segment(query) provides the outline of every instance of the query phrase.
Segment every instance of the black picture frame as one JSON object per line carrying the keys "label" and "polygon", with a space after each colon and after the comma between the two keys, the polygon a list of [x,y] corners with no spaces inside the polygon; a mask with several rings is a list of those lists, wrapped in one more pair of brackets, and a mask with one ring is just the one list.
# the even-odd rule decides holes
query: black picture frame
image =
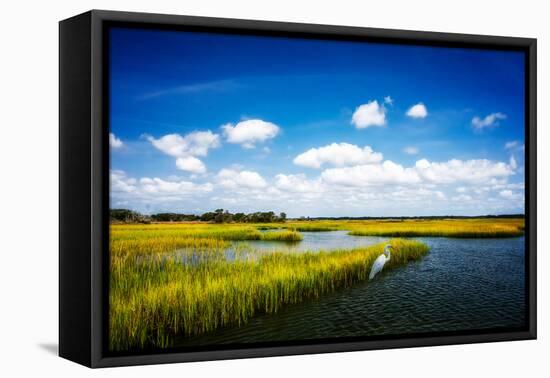
{"label": "black picture frame", "polygon": [[[60,356],[90,367],[102,367],[304,354],[471,343],[535,339],[537,326],[536,305],[536,39],[441,33],[245,20],[93,10],[59,22],[59,118],[59,187],[59,352]],[[209,31],[215,32],[377,42],[390,43],[523,51],[526,59],[525,125],[526,157],[525,194],[526,226],[526,272],[527,328],[502,332],[456,333],[425,335],[414,335],[410,337],[328,340],[302,344],[249,346],[227,349],[213,348],[182,352],[171,350],[160,353],[133,355],[110,355],[106,347],[108,278],[108,264],[109,144],[108,125],[109,103],[106,91],[108,74],[107,55],[108,42],[106,30],[113,25],[144,28]]]}

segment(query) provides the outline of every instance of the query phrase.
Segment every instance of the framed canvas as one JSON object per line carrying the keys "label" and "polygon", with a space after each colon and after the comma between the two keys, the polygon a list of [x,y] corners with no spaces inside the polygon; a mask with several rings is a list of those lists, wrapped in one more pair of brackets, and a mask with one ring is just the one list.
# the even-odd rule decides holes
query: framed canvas
{"label": "framed canvas", "polygon": [[145,364],[531,339],[536,338],[536,40],[532,39],[103,11],[95,10],[60,22],[60,190],[59,355],[90,367]]}

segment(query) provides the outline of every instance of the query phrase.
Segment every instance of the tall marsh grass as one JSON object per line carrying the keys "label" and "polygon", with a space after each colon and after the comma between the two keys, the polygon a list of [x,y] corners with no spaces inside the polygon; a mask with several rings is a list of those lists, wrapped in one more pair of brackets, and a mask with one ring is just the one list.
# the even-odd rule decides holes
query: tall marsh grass
{"label": "tall marsh grass", "polygon": [[[340,288],[348,287],[367,278],[373,261],[382,253],[383,243],[372,247],[298,254],[271,253],[252,260],[210,260],[194,265],[183,264],[173,255],[153,254],[147,259],[129,259],[118,253],[111,253],[109,340],[111,350],[127,350],[138,348],[171,346],[176,335],[199,335],[225,326],[245,324],[253,315],[261,313],[272,314],[278,312],[282,306],[317,297]],[[396,239],[389,241],[394,248],[391,259],[385,270],[422,257],[428,250],[427,246],[419,242]]]}
{"label": "tall marsh grass", "polygon": [[285,231],[279,231],[275,232],[271,231],[262,233],[261,240],[268,241],[276,241],[295,242],[300,241],[304,238],[302,236],[299,232],[287,230]]}
{"label": "tall marsh grass", "polygon": [[[524,219],[493,219],[388,220],[296,221],[273,224],[229,224],[217,225],[198,222],[158,224],[128,224],[112,225],[110,229],[109,345],[111,350],[118,351],[152,347],[170,347],[175,337],[200,335],[221,327],[246,324],[254,314],[275,314],[283,306],[317,297],[340,288],[348,287],[367,278],[374,259],[382,253],[383,244],[367,247],[295,254],[279,252],[271,253],[255,253],[252,247],[235,245],[235,241],[258,240],[277,242],[299,242],[302,238],[300,232],[345,230],[354,235],[368,235],[388,237],[433,236],[485,238],[519,236],[524,233]],[[385,266],[385,270],[422,257],[428,250],[426,245],[412,240],[394,239],[390,241],[394,248],[390,262]],[[227,258],[227,249],[232,249],[236,259]]]}
{"label": "tall marsh grass", "polygon": [[419,220],[389,221],[375,221],[351,224],[349,235],[362,236],[405,237],[417,237],[421,236],[442,237],[467,238],[493,238],[514,237],[524,235],[524,219],[479,219],[465,219]]}

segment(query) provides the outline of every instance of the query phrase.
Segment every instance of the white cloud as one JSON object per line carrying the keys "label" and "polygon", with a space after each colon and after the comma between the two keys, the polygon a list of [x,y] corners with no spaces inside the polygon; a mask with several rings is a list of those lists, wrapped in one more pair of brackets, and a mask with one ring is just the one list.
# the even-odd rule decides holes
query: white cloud
{"label": "white cloud", "polygon": [[378,163],[382,161],[383,157],[381,153],[374,152],[370,146],[366,146],[362,148],[348,143],[333,143],[329,145],[317,148],[313,148],[299,155],[293,160],[294,164],[310,168],[319,168],[324,164],[328,164],[339,167],[351,165],[356,165]]}
{"label": "white cloud", "polygon": [[467,202],[472,200],[472,197],[469,195],[464,194],[460,194],[460,195],[452,197],[451,199],[452,201],[463,202]]}
{"label": "white cloud", "polygon": [[507,150],[513,151],[517,150],[524,151],[525,147],[524,144],[517,140],[513,140],[515,141],[510,141],[506,143],[505,144],[504,148]]}
{"label": "white cloud", "polygon": [[139,180],[140,190],[146,193],[158,193],[186,195],[196,193],[205,193],[210,192],[214,189],[212,183],[198,184],[188,181],[168,181],[158,178],[152,178],[144,177]]}
{"label": "white cloud", "polygon": [[423,118],[427,117],[428,113],[426,106],[422,103],[419,103],[414,105],[407,111],[406,115],[412,118]]}
{"label": "white cloud", "polygon": [[403,148],[403,152],[409,155],[415,155],[419,153],[419,149],[417,147],[411,146],[407,146]]}
{"label": "white cloud", "polygon": [[120,148],[124,145],[123,142],[112,133],[109,133],[109,143],[111,148],[116,149]]}
{"label": "white cloud", "polygon": [[471,121],[472,125],[476,130],[480,131],[487,128],[495,127],[499,125],[499,120],[503,120],[507,118],[505,114],[498,112],[487,115],[483,118],[476,116]]}
{"label": "white cloud", "polygon": [[515,173],[513,166],[502,162],[495,162],[484,159],[470,160],[465,161],[456,159],[453,159],[446,162],[430,162],[425,159],[416,161],[415,170],[420,178],[425,182],[445,184],[461,182],[478,183],[487,182],[494,178],[505,178]]}
{"label": "white cloud", "polygon": [[514,195],[512,191],[510,190],[503,190],[499,192],[499,194],[500,196],[507,199],[511,199],[513,196]]}
{"label": "white cloud", "polygon": [[384,97],[384,103],[389,105],[393,105],[394,100],[390,95]]}
{"label": "white cloud", "polygon": [[123,192],[130,193],[136,191],[137,187],[136,186],[137,182],[135,179],[127,177],[124,171],[120,170],[110,170],[110,188],[111,192]]}
{"label": "white cloud", "polygon": [[181,157],[176,159],[176,166],[181,170],[187,171],[196,174],[201,174],[206,172],[206,167],[201,160],[192,156],[187,157]]}
{"label": "white cloud", "polygon": [[148,135],[144,137],[156,148],[169,156],[176,157],[176,168],[196,174],[206,172],[206,167],[203,162],[195,156],[207,156],[209,149],[220,147],[220,139],[218,135],[209,131],[196,131],[182,136],[178,134],[169,134],[157,139]]}
{"label": "white cloud", "polygon": [[216,148],[220,146],[219,136],[209,131],[198,131],[192,132],[184,136],[177,134],[169,134],[157,139],[150,136],[146,136],[147,140],[151,142],[154,147],[168,155],[175,157],[202,156],[206,156],[209,149]]}
{"label": "white cloud", "polygon": [[244,148],[254,148],[255,144],[264,142],[269,139],[271,139],[278,135],[280,128],[275,124],[258,119],[252,119],[237,123],[234,127],[231,123],[226,124],[222,126],[223,131],[228,143],[239,144]]}
{"label": "white cloud", "polygon": [[432,190],[421,187],[417,188],[399,188],[398,190],[394,190],[382,193],[381,194],[380,198],[391,201],[414,203],[417,202],[427,204],[425,203],[431,199],[442,201],[447,199],[446,195],[442,192],[437,190]]}
{"label": "white cloud", "polygon": [[514,157],[515,156],[511,156],[510,158],[509,165],[513,170],[517,169],[517,163]]}
{"label": "white cloud", "polygon": [[437,199],[441,200],[445,200],[446,198],[445,194],[443,192],[439,191],[434,191],[434,193]]}
{"label": "white cloud", "polygon": [[513,149],[517,147],[519,143],[517,140],[515,141],[510,141],[506,143],[505,144],[505,149]]}
{"label": "white cloud", "polygon": [[411,184],[421,182],[416,172],[413,168],[405,168],[400,165],[387,160],[381,164],[359,165],[351,167],[337,168],[328,169],[322,172],[321,177],[325,182],[333,184],[351,186],[364,186],[386,184]]}
{"label": "white cloud", "polygon": [[414,167],[404,167],[386,159],[382,164],[360,165],[350,167],[326,169],[321,175],[322,179],[328,183],[340,185],[353,186],[385,185],[392,184],[424,184],[428,185],[465,183],[474,184],[488,184],[495,183],[500,179],[504,179],[514,174],[514,163],[508,164],[501,162],[495,162],[483,159],[462,161],[455,159],[445,162],[431,162],[425,159],[418,160]]}
{"label": "white cloud", "polygon": [[166,209],[173,208],[174,204],[180,204],[183,200],[187,203],[197,197],[204,196],[213,191],[214,187],[211,183],[197,183],[180,179],[168,180],[145,177],[138,179],[132,177],[128,177],[124,171],[118,170],[111,170],[110,175],[110,184],[111,188],[110,193],[112,199],[112,203],[116,206],[125,206],[132,209],[143,208],[147,209],[151,205],[155,207],[160,204],[167,203],[171,204]]}
{"label": "white cloud", "polygon": [[524,193],[522,192],[515,192],[509,189],[506,189],[499,192],[499,196],[508,201],[524,201]]}
{"label": "white cloud", "polygon": [[222,169],[217,176],[219,184],[223,187],[227,189],[236,189],[243,188],[258,189],[265,188],[267,184],[263,177],[256,172],[244,170],[243,171],[239,171],[232,169]]}
{"label": "white cloud", "polygon": [[[111,196],[113,205],[126,207],[147,213],[160,211],[203,212],[222,207],[234,212],[239,211],[249,212],[263,210],[284,211],[291,216],[440,215],[450,214],[463,215],[522,212],[524,208],[523,185],[515,158],[501,162],[482,159],[433,162],[421,158],[414,164],[407,166],[383,159],[382,153],[375,152],[368,146],[362,147],[347,143],[334,143],[308,150],[294,158],[294,163],[299,166],[320,169],[320,174],[295,173],[296,166],[288,173],[282,172],[274,176],[262,176],[260,171],[245,170],[244,166],[231,165],[215,174],[207,174],[205,165],[198,157],[206,155],[219,141],[212,132],[182,136],[173,134],[157,139],[146,137],[156,148],[173,157],[178,168],[191,173],[188,177],[173,176],[132,178],[119,170],[111,170]],[[415,146],[406,146],[403,151],[409,153],[418,152]],[[512,151],[520,147],[519,142],[507,147]],[[509,182],[517,170],[517,182]],[[266,146],[258,146],[259,153]]]}
{"label": "white cloud", "polygon": [[275,184],[277,188],[285,191],[294,192],[310,193],[315,192],[322,192],[323,190],[322,183],[318,180],[308,180],[306,176],[302,174],[292,175],[278,174],[275,178]]}
{"label": "white cloud", "polygon": [[386,110],[384,106],[379,105],[378,101],[373,100],[356,108],[351,120],[351,124],[355,125],[356,128],[361,129],[366,128],[372,126],[384,126],[386,123]]}

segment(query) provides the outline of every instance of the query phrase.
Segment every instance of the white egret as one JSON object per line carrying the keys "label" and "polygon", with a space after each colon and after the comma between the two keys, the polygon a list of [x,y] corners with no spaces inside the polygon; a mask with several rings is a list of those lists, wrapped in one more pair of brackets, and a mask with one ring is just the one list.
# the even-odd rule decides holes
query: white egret
{"label": "white egret", "polygon": [[384,249],[384,253],[377,257],[372,266],[371,271],[369,275],[369,280],[372,280],[375,276],[378,273],[382,270],[384,266],[390,259],[392,246],[388,244],[389,245],[386,245]]}

